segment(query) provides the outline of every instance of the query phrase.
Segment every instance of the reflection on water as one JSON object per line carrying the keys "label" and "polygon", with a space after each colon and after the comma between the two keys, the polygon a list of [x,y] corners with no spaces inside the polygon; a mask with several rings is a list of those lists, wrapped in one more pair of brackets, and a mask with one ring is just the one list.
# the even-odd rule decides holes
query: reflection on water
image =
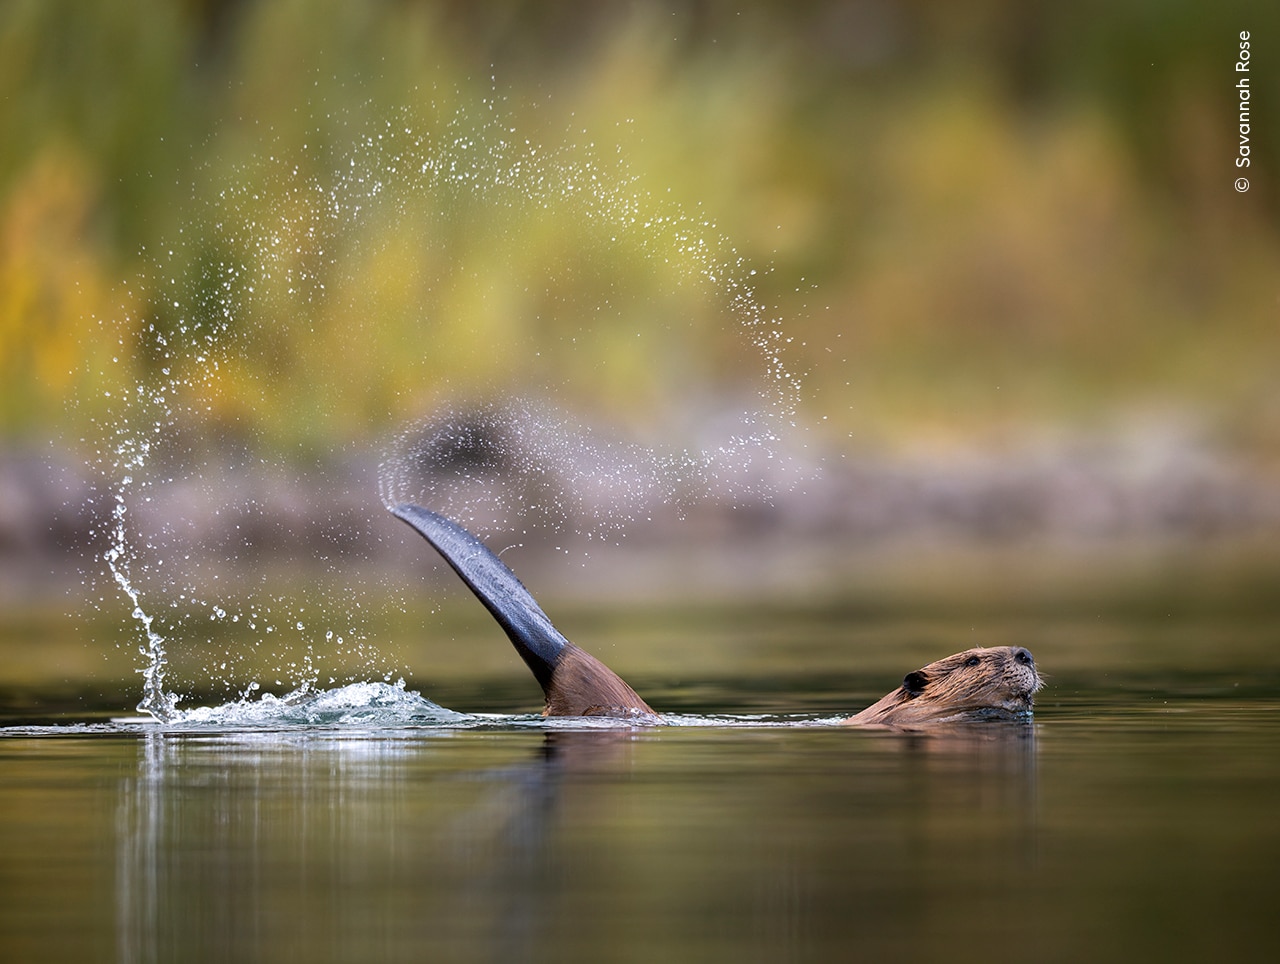
{"label": "reflection on water", "polygon": [[[116,933],[121,960],[173,960],[198,948],[209,959],[245,960],[267,948],[336,960],[376,957],[520,960],[602,951],[621,940],[677,952],[689,942],[715,941],[738,954],[756,945],[791,954],[808,935],[826,930],[843,915],[824,905],[831,889],[858,893],[871,865],[901,863],[885,849],[943,847],[954,832],[987,838],[992,863],[1028,867],[1034,854],[1034,728],[1014,725],[961,728],[941,735],[852,734],[847,731],[602,730],[535,733],[416,732],[181,735],[157,732],[139,738],[137,772],[120,779],[116,811]],[[885,807],[893,812],[889,837],[858,824]]]}
{"label": "reflection on water", "polygon": [[469,724],[313,725],[178,730],[151,724],[0,729],[0,959],[157,961],[582,960],[814,961],[871,959],[984,961],[1014,953],[1042,960],[1202,960],[1267,950],[1280,835],[1273,813],[1280,786],[1275,750],[1280,727],[1274,672],[1165,675],[1133,685],[1058,677],[1034,724],[981,724],[915,733],[705,717],[700,725],[574,730],[516,717]]}
{"label": "reflection on water", "polygon": [[[407,790],[414,762],[430,749],[428,741],[366,736],[355,738],[321,733],[178,736],[156,732],[139,739],[137,772],[120,780],[116,820],[117,846],[117,933],[121,960],[174,960],[199,946],[213,959],[242,960],[264,945],[288,946],[299,940],[324,948],[323,933],[350,933],[358,939],[376,935],[381,890],[404,870]],[[348,891],[342,900],[324,899],[337,888]]]}

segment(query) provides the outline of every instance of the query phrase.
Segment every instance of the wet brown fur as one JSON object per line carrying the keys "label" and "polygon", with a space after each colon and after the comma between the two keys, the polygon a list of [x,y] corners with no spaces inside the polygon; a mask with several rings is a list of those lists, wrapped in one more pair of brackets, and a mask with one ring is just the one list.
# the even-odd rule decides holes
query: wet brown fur
{"label": "wet brown fur", "polygon": [[[913,726],[954,722],[1030,718],[1034,695],[1043,686],[1030,652],[1022,647],[973,648],[934,662],[905,676],[903,684],[863,711],[840,721],[847,725]],[[597,716],[640,719],[656,722],[661,718],[618,675],[581,648],[569,643],[559,658],[546,690],[545,716]]]}
{"label": "wet brown fur", "polygon": [[657,717],[656,713],[615,673],[597,659],[574,644],[568,643],[558,658],[550,680],[545,689],[546,703],[543,716]]}
{"label": "wet brown fur", "polygon": [[1022,647],[973,648],[941,659],[907,675],[902,685],[866,709],[842,721],[846,724],[901,726],[989,719],[1016,719],[1030,717],[1034,695],[1043,686],[1030,652]]}

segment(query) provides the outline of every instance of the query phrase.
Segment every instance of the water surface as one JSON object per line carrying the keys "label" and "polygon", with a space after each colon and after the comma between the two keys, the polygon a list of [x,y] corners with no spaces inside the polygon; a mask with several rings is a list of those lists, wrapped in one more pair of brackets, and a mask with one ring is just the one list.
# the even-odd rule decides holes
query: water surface
{"label": "water surface", "polygon": [[1032,724],[977,724],[924,734],[830,726],[835,707],[854,710],[877,696],[877,674],[753,671],[695,681],[634,680],[654,705],[676,711],[669,725],[646,727],[549,723],[518,709],[532,697],[525,680],[451,685],[419,696],[382,683],[336,691],[326,705],[225,707],[188,713],[175,726],[140,720],[109,700],[41,718],[37,701],[9,707],[0,738],[0,957],[6,960],[238,961],[891,960],[1203,960],[1263,954],[1271,948],[1280,841],[1274,814],[1280,795],[1280,685],[1269,628],[1262,625],[1215,650],[1207,627],[1199,664],[1188,667],[1176,640],[1145,628],[1144,662],[1127,657],[1094,670],[1047,640],[1036,654],[1050,681]]}

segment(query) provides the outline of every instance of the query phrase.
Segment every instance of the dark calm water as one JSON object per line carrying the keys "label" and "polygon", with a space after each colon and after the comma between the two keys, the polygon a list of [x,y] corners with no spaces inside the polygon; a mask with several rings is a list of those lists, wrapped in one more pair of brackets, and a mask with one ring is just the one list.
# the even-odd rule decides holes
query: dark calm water
{"label": "dark calm water", "polygon": [[[840,678],[737,676],[685,688],[647,681],[652,703],[680,711],[671,726],[577,729],[518,714],[458,716],[388,687],[344,690],[319,707],[224,708],[171,726],[109,718],[106,707],[46,719],[11,706],[0,733],[0,961],[671,961],[993,960],[1090,961],[1268,959],[1274,952],[1274,908],[1280,892],[1280,680],[1269,628],[1188,666],[1182,658],[1136,658],[1091,671],[1052,646],[1037,653],[1050,681],[1033,724],[985,724],[928,733],[850,730],[827,725]],[[503,704],[502,687],[451,690],[449,705]]]}

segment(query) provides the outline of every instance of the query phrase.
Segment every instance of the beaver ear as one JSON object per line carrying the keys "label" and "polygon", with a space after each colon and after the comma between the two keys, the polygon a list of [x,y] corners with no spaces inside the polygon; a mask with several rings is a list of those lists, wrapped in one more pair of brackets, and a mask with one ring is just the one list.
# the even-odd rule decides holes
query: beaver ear
{"label": "beaver ear", "polygon": [[928,680],[924,673],[917,671],[906,674],[903,680],[903,689],[911,696],[917,696],[921,694],[928,684]]}

